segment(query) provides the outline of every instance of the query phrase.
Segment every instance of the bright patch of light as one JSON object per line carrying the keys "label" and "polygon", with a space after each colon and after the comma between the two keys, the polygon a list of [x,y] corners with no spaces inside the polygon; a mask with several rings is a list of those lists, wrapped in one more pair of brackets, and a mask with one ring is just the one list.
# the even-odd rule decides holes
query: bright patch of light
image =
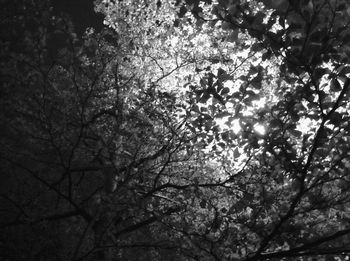
{"label": "bright patch of light", "polygon": [[265,106],[266,102],[266,97],[263,97],[260,99],[252,102],[252,105],[256,108],[263,108]]}
{"label": "bright patch of light", "polygon": [[178,46],[177,45],[179,41],[179,37],[175,36],[176,37],[172,37],[170,41],[172,47]]}
{"label": "bright patch of light", "polygon": [[224,85],[224,87],[230,88],[230,89],[234,87],[234,82],[232,80],[229,80],[225,81],[223,85]]}
{"label": "bright patch of light", "polygon": [[232,121],[232,128],[233,132],[237,135],[241,130],[241,126],[239,122],[239,119],[236,119]]}
{"label": "bright patch of light", "polygon": [[[239,92],[239,90],[241,86],[243,83],[243,81],[239,80],[234,81],[230,80],[228,80],[223,83],[223,86],[229,88],[231,92]],[[228,106],[230,106],[229,103]]]}
{"label": "bright patch of light", "polygon": [[265,107],[266,103],[267,103],[267,99],[266,97],[262,97],[262,98],[258,100],[252,101],[252,106],[248,107],[247,109],[243,111],[243,115],[246,116],[253,116],[256,112],[257,110],[262,108]]}
{"label": "bright patch of light", "polygon": [[265,135],[266,134],[266,130],[265,126],[264,126],[261,124],[255,124],[254,126],[254,130],[257,134],[261,135]]}
{"label": "bright patch of light", "polygon": [[230,117],[222,117],[224,118],[219,118],[215,120],[215,122],[219,127],[222,131],[230,129],[232,129],[232,130],[236,135],[239,134],[242,129],[240,124],[239,119],[235,119],[229,122],[228,123],[228,118]]}
{"label": "bright patch of light", "polygon": [[304,133],[307,133],[316,122],[315,120],[310,120],[312,119],[306,118],[305,117],[300,119],[297,126],[297,130],[298,130]]}

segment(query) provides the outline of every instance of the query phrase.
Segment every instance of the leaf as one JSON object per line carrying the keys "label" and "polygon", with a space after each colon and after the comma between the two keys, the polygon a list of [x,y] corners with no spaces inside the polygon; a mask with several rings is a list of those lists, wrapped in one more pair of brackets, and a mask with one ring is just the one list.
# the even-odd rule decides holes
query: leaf
{"label": "leaf", "polygon": [[223,30],[227,30],[232,29],[232,23],[224,21],[221,26]]}
{"label": "leaf", "polygon": [[337,127],[338,126],[339,126],[342,120],[342,116],[341,114],[337,112],[333,112],[330,117],[330,123]]}
{"label": "leaf", "polygon": [[237,147],[234,149],[234,150],[233,154],[234,158],[239,158],[241,154],[240,153]]}
{"label": "leaf", "polygon": [[229,142],[229,133],[227,130],[225,133],[224,131],[221,135],[223,140],[227,142],[228,140]]}
{"label": "leaf", "polygon": [[226,146],[227,145],[223,142],[219,142],[218,144],[217,142],[217,145],[224,149]]}
{"label": "leaf", "polygon": [[272,54],[271,50],[267,50],[267,51],[263,53],[262,57],[262,61],[265,61],[270,59],[272,55]]}
{"label": "leaf", "polygon": [[173,25],[174,27],[178,27],[180,23],[179,19],[175,19]]}
{"label": "leaf", "polygon": [[262,85],[262,74],[259,73],[256,77],[255,76],[251,82],[252,86],[257,89],[261,89]]}
{"label": "leaf", "polygon": [[274,128],[275,127],[280,127],[282,122],[278,119],[274,119],[270,121],[270,127]]}
{"label": "leaf", "polygon": [[286,10],[286,9],[288,6],[288,1],[286,0],[267,0],[264,2],[267,7],[276,9],[278,11],[282,11]]}
{"label": "leaf", "polygon": [[346,34],[342,40],[343,40],[344,44],[350,44],[350,34]]}
{"label": "leaf", "polygon": [[300,138],[302,134],[302,132],[294,129],[289,129],[288,132],[292,135],[298,138]]}
{"label": "leaf", "polygon": [[184,5],[182,6],[181,7],[178,14],[178,15],[181,19],[187,12],[188,11],[186,7]]}
{"label": "leaf", "polygon": [[331,73],[331,71],[327,68],[319,68],[315,69],[314,73],[314,77],[317,79],[321,79],[324,75]]}
{"label": "leaf", "polygon": [[214,116],[216,117],[214,118],[222,118],[226,117],[231,116],[231,113],[230,113],[226,111],[222,111],[224,112],[220,112]]}
{"label": "leaf", "polygon": [[204,103],[206,103],[210,97],[210,94],[207,92],[205,92],[200,99],[199,102]]}
{"label": "leaf", "polygon": [[202,199],[200,203],[199,202],[200,207],[204,209],[205,207],[206,209],[207,201],[204,199]]}
{"label": "leaf", "polygon": [[334,78],[331,80],[330,89],[332,91],[337,92],[342,90],[342,88],[340,84],[336,78]]}
{"label": "leaf", "polygon": [[214,123],[210,120],[206,122],[205,121],[204,129],[205,127],[205,131],[209,132],[212,128],[213,124]]}
{"label": "leaf", "polygon": [[347,76],[345,75],[350,73],[350,66],[345,66],[340,70],[339,75],[342,76]]}
{"label": "leaf", "polygon": [[200,110],[198,105],[194,105],[192,109],[192,111],[199,113],[200,113]]}
{"label": "leaf", "polygon": [[263,49],[261,43],[257,42],[258,43],[255,43],[252,45],[250,51],[251,49],[251,52],[255,53],[259,52]]}
{"label": "leaf", "polygon": [[223,82],[227,80],[231,79],[231,77],[224,69],[220,68],[219,67],[217,74],[217,78],[221,81],[219,82]]}
{"label": "leaf", "polygon": [[238,40],[239,30],[234,30],[227,36],[226,41],[227,41],[232,43],[237,41]]}
{"label": "leaf", "polygon": [[229,93],[230,91],[231,90],[227,87],[226,87],[222,89],[220,93],[220,95],[225,95]]}

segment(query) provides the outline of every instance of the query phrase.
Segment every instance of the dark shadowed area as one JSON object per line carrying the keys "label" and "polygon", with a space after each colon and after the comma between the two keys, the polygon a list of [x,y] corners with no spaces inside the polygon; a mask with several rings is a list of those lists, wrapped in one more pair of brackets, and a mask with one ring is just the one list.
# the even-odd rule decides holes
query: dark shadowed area
{"label": "dark shadowed area", "polygon": [[71,18],[74,24],[76,32],[80,35],[84,33],[86,28],[93,27],[96,31],[100,31],[103,27],[103,15],[96,13],[93,6],[93,0],[52,0],[53,7],[55,13],[64,13],[68,14]]}

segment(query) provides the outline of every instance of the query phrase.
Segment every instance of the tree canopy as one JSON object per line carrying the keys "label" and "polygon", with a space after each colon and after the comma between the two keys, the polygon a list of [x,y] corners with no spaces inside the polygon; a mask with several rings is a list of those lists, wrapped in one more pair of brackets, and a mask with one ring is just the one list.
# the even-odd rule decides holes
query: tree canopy
{"label": "tree canopy", "polygon": [[94,1],[94,10],[104,17],[104,29],[85,28],[82,35],[77,19],[53,9],[50,2],[42,0],[5,0],[1,2],[0,71],[0,121],[0,258],[5,260],[233,260],[257,261],[262,260],[316,260],[337,261],[350,259],[350,3],[345,0],[145,0]]}

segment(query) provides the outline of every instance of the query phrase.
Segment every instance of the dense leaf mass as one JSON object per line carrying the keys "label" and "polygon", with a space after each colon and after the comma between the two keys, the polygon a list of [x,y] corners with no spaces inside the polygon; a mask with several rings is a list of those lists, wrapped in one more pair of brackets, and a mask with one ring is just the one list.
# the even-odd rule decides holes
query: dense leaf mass
{"label": "dense leaf mass", "polygon": [[94,1],[95,10],[104,16],[104,27],[100,32],[88,27],[82,36],[75,33],[75,26],[68,14],[57,14],[48,1],[34,0],[1,1],[0,71],[1,82],[0,97],[0,260],[7,260],[243,260],[247,261],[270,260],[350,260],[350,3],[345,0],[201,0],[146,0]]}

